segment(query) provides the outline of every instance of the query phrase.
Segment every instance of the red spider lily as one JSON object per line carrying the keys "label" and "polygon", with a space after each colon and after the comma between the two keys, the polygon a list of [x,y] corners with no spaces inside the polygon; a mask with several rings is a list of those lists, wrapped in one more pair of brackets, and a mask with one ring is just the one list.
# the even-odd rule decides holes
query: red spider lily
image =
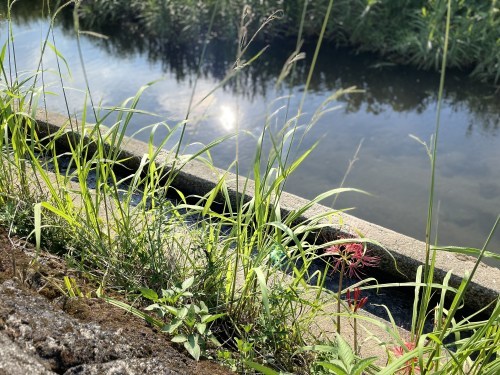
{"label": "red spider lily", "polygon": [[368,298],[367,296],[360,298],[361,294],[361,290],[357,287],[355,287],[354,290],[354,297],[355,298],[351,299],[351,294],[350,289],[347,289],[347,302],[350,310],[354,313],[356,313],[358,309],[363,307],[367,302]]}
{"label": "red spider lily", "polygon": [[331,256],[335,259],[333,263],[333,271],[335,272],[342,268],[342,264],[345,264],[344,272],[349,274],[349,278],[355,276],[359,278],[362,273],[361,268],[368,267],[377,267],[380,262],[380,258],[377,256],[370,256],[368,251],[361,243],[346,243],[332,246],[326,249],[324,253]]}
{"label": "red spider lily", "polygon": [[[340,270],[337,301],[337,333],[340,334],[341,328],[340,316],[341,306],[341,295],[343,276],[347,274],[351,277],[355,276],[359,278],[362,273],[361,268],[366,267],[374,267],[378,265],[380,261],[380,257],[368,255],[368,251],[362,244],[354,242],[341,244],[332,246],[326,249],[324,254],[333,258],[333,272]],[[355,290],[355,297],[354,310],[355,310],[366,303],[366,299],[359,300],[359,290],[357,296]],[[357,348],[357,334],[355,331],[355,348]],[[351,304],[351,311],[353,308]],[[354,326],[356,330],[356,324]]]}
{"label": "red spider lily", "polygon": [[[420,367],[413,365],[417,362],[417,358],[413,358],[413,359],[406,362],[405,366],[399,369],[396,373],[397,374],[412,374],[412,370],[413,368],[413,373],[420,373]],[[398,346],[393,348],[392,351],[395,356],[395,357],[399,357],[403,356],[406,351],[405,350],[402,346]],[[414,343],[410,342],[404,342],[404,344],[408,352],[409,351],[414,350],[416,346]]]}

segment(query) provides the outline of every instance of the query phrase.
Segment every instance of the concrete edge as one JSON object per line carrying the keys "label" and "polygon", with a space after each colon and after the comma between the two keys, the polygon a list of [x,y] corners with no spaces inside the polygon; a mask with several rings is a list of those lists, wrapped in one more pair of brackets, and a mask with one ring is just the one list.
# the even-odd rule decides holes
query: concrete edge
{"label": "concrete edge", "polygon": [[[417,273],[417,268],[425,263],[425,243],[372,223],[360,219],[345,213],[331,214],[329,223],[324,218],[322,223],[329,224],[321,234],[326,238],[332,239],[338,236],[350,236],[357,232],[381,245],[370,245],[372,251],[381,258],[380,270],[386,275],[394,278],[394,282],[414,281]],[[236,176],[218,168],[210,167],[199,161],[190,161],[179,170],[172,185],[187,195],[196,195],[203,196],[216,186],[221,176],[226,175],[227,186],[232,199],[237,199]],[[500,269],[481,264],[476,273],[466,295],[466,306],[472,309],[479,309],[498,298],[500,289]],[[448,272],[452,271],[450,286],[458,287],[465,273],[472,271],[475,264],[474,258],[447,252],[439,252],[436,259],[435,282],[441,283]],[[68,118],[54,113],[47,113],[39,111],[36,118],[39,135],[48,136],[64,128],[67,133],[77,137],[81,135],[70,130]],[[120,159],[126,159],[122,164],[133,171],[139,167],[143,155],[148,153],[148,144],[125,136],[120,152]],[[310,201],[289,193],[283,192],[280,203],[283,216],[295,211]],[[298,221],[306,221],[318,215],[335,212],[322,204],[315,204],[301,216]],[[248,181],[246,199],[252,199],[253,181]],[[167,152],[159,154],[158,162],[167,161]],[[239,186],[243,186],[245,179],[240,177]],[[68,148],[68,143],[59,146]],[[491,311],[494,305],[487,310]]]}

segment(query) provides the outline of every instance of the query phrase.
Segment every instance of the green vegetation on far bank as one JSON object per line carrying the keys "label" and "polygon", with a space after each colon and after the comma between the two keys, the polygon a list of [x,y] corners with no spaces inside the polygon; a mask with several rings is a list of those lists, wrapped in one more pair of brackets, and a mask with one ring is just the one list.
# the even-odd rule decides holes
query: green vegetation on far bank
{"label": "green vegetation on far bank", "polygon": [[[274,40],[278,38],[296,38],[300,26],[303,22],[302,36],[307,40],[313,41],[317,38],[329,0],[306,1],[302,0],[281,1],[277,0],[226,0],[222,1],[158,0],[145,1],[129,0],[86,0],[81,3],[79,10],[84,26],[104,30],[129,28],[138,31],[155,43],[173,43],[193,45],[207,32],[213,7],[217,8],[215,27],[211,29],[211,38],[234,40],[240,26],[239,18],[244,5],[248,5],[250,10],[248,17],[252,22],[249,27],[258,27],[271,13],[277,17],[271,26],[257,37],[266,40]],[[438,70],[442,61],[446,19],[446,0],[337,0],[333,8],[324,35],[325,41],[340,46],[350,46],[360,50],[376,52],[383,56],[390,62],[413,65],[425,69]],[[497,0],[472,1],[452,0],[449,45],[447,67],[465,70],[480,80],[498,83],[500,79],[500,6]]]}

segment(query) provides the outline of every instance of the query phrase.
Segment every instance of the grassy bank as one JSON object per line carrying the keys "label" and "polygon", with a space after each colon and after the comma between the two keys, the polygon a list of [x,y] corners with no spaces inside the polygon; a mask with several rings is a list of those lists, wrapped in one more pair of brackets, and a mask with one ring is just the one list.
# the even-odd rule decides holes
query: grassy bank
{"label": "grassy bank", "polygon": [[[298,0],[282,2],[273,0],[257,1],[164,1],[122,1],[89,0],[81,2],[80,13],[85,27],[100,29],[104,32],[115,28],[136,30],[157,44],[175,40],[179,45],[195,45],[200,35],[206,35],[212,11],[216,10],[216,27],[209,29],[213,38],[233,40],[239,29],[239,16],[244,5],[249,5],[249,28],[257,28],[271,13],[277,17],[272,26],[258,36],[263,40],[296,38],[299,31],[298,25],[304,25],[300,35],[306,40],[314,41],[321,27],[329,0],[306,1]],[[335,45],[348,46],[364,51],[373,51],[383,56],[390,62],[413,65],[425,69],[438,70],[442,62],[446,20],[446,1],[339,0],[335,3],[327,24],[324,37],[327,42]],[[446,66],[467,71],[480,80],[498,83],[500,79],[500,9],[497,0],[481,1],[453,1],[451,9],[449,46]]]}
{"label": "grassy bank", "polygon": [[[491,313],[485,318],[476,314],[463,318],[458,314],[466,291],[486,249],[476,250],[477,265],[456,289],[449,285],[450,272],[441,285],[433,280],[435,250],[431,246],[434,178],[430,183],[429,217],[427,231],[427,261],[414,281],[397,285],[415,289],[411,332],[405,337],[391,322],[380,322],[360,312],[368,302],[362,291],[375,281],[367,277],[346,289],[346,278],[356,279],[379,262],[370,252],[370,241],[357,232],[355,238],[323,237],[324,220],[340,214],[336,209],[301,223],[296,219],[314,203],[352,189],[340,187],[327,192],[287,215],[280,213],[280,198],[288,179],[315,147],[297,155],[298,145],[318,116],[335,104],[334,99],[348,90],[332,93],[331,102],[324,103],[308,125],[299,126],[303,108],[282,107],[287,114],[276,130],[272,113],[261,126],[251,174],[230,182],[230,175],[215,169],[220,181],[206,196],[188,196],[171,185],[180,170],[194,158],[210,166],[210,152],[217,143],[234,141],[219,138],[192,155],[181,155],[186,122],[170,124],[160,120],[151,124],[151,141],[138,169],[123,174],[124,157],[119,151],[128,128],[137,114],[144,115],[139,104],[146,85],[135,96],[109,110],[90,105],[97,123],[88,123],[85,110],[79,119],[67,115],[66,129],[84,133],[78,138],[62,129],[46,138],[37,131],[37,104],[48,99],[41,68],[28,75],[17,72],[15,65],[15,35],[6,43],[1,56],[2,90],[0,96],[0,149],[0,196],[2,225],[15,227],[36,243],[57,251],[99,284],[98,295],[156,325],[195,358],[213,357],[240,372],[285,373],[456,373],[495,374],[500,367],[498,355],[500,304],[496,301]],[[315,57],[329,35],[329,21],[339,10],[329,2],[314,2],[320,15],[314,32],[306,9],[295,35],[302,40],[302,31],[317,35]],[[245,16],[226,26],[240,42],[235,68],[226,76],[242,85],[238,75],[255,57],[239,60],[252,41]],[[177,28],[193,9],[210,16],[231,10],[219,2],[219,11],[183,1],[186,8],[167,8],[181,19],[174,21]],[[153,146],[152,137],[160,128],[168,131],[159,148],[171,138],[179,142],[164,153]],[[362,327],[373,325],[386,335],[372,335],[372,342],[360,342]],[[200,35],[210,38],[218,33],[214,17],[210,23],[198,25]],[[433,144],[428,150],[434,177],[439,129],[438,117]],[[107,297],[108,289],[123,291],[134,307]],[[363,346],[383,347],[384,357],[362,357]],[[280,79],[292,79],[297,58],[289,60]],[[326,289],[325,283],[332,273],[339,275],[337,291]],[[50,53],[62,63],[61,56],[45,46],[51,31],[42,42],[42,55]],[[314,72],[314,58],[302,92],[305,98]],[[63,139],[72,145],[62,156],[56,145]],[[442,61],[439,103],[442,98],[446,60]],[[283,18],[270,20],[278,30],[285,30]],[[232,199],[227,187],[234,182],[239,199]],[[447,33],[440,47],[446,57],[449,39]],[[117,120],[111,127],[101,127],[112,114]],[[262,152],[265,141],[272,145],[269,155]],[[452,11],[450,6],[446,31],[450,31]],[[238,153],[232,166],[238,174]],[[191,106],[186,107],[186,121],[190,119]],[[103,12],[107,5],[121,2],[101,2]],[[273,13],[264,3],[262,13]],[[252,200],[242,198],[251,190]],[[161,9],[151,13],[150,17],[163,13]],[[318,325],[318,321],[327,321],[328,327]],[[198,53],[203,60],[203,42]],[[143,22],[138,14],[133,22]],[[321,263],[319,270],[311,265]]]}

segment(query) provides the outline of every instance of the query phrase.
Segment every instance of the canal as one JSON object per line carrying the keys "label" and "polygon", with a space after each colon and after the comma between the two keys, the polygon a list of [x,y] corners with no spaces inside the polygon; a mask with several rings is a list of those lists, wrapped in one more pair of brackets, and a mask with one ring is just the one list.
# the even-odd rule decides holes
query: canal
{"label": "canal", "polygon": [[[268,45],[262,55],[225,84],[220,84],[233,67],[236,54],[234,43],[210,41],[197,78],[197,61],[202,50],[196,46],[170,47],[128,35],[125,30],[109,30],[106,38],[84,33],[80,36],[81,49],[91,95],[86,97],[86,86],[75,33],[69,20],[56,22],[50,41],[63,57],[65,62],[48,47],[41,67],[47,93],[39,105],[46,105],[48,110],[80,116],[84,110],[90,111],[90,99],[105,112],[105,108],[116,106],[135,94],[144,83],[155,82],[142,94],[139,109],[159,115],[137,114],[128,133],[147,142],[151,124],[162,122],[172,127],[185,119],[195,84],[192,109],[186,129],[183,152],[195,151],[198,143],[206,144],[219,137],[239,133],[212,149],[211,156],[216,166],[227,169],[237,158],[240,174],[248,175],[252,163],[258,137],[266,123],[275,133],[295,114],[303,100],[303,113],[298,122],[302,127],[291,147],[291,155],[299,155],[319,141],[313,152],[287,181],[285,190],[308,199],[340,185],[361,189],[371,194],[348,193],[322,203],[337,208],[354,208],[350,214],[419,239],[424,239],[430,179],[430,162],[425,148],[416,138],[429,144],[435,127],[439,74],[390,64],[378,56],[324,45],[308,90],[304,98],[306,77],[315,47],[304,45],[305,58],[297,63],[294,75],[277,85],[283,65],[294,49],[294,42],[272,41],[251,46],[247,59]],[[464,72],[448,71],[446,79],[441,117],[436,176],[438,244],[481,247],[500,211],[500,95],[498,88],[472,80]],[[48,29],[47,18],[25,12],[17,18],[15,11],[13,27],[17,69],[25,74],[36,71],[42,44]],[[340,95],[322,107],[331,94],[354,86],[360,91]],[[491,243],[490,251],[500,253],[500,232]],[[7,22],[1,21],[0,42],[4,44],[7,37]],[[154,137],[158,144],[167,133],[167,127],[159,127]],[[68,104],[64,101],[57,65],[59,61]],[[309,128],[314,115],[322,108],[323,112]],[[172,147],[178,138],[174,137],[165,147]],[[113,125],[112,116],[106,124]]]}

